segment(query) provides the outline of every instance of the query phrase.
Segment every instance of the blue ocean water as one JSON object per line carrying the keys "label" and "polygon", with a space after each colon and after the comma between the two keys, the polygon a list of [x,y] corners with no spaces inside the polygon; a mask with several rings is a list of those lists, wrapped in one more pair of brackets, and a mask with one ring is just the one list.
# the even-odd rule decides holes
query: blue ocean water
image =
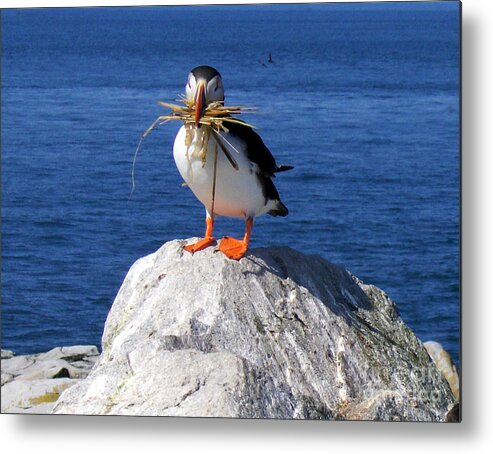
{"label": "blue ocean water", "polygon": [[[157,100],[174,101],[182,91],[190,68],[202,64],[214,65],[223,75],[227,103],[260,107],[260,112],[246,119],[255,124],[279,163],[293,165],[295,170],[279,175],[275,182],[291,214],[285,219],[259,218],[253,230],[252,247],[282,244],[320,255],[385,290],[397,304],[402,316],[422,340],[439,340],[459,360],[460,315],[459,282],[459,3],[437,3],[286,5],[2,10],[2,346],[20,354],[47,350],[57,345],[100,344],[105,318],[129,267],[137,258],[150,253],[171,239],[202,235],[204,211],[188,189],[183,188],[172,157],[172,144],[179,124],[166,124],[151,133],[144,142],[136,166],[136,189],[131,198],[131,163],[140,135],[164,109],[156,104]],[[216,235],[244,233],[242,221],[219,219]],[[274,62],[266,62],[270,51]]]}

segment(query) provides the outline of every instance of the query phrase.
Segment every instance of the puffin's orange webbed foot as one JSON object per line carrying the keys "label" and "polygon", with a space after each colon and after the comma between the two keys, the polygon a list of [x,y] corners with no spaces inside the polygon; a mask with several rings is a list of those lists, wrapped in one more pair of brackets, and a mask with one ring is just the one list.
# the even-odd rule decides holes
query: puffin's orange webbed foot
{"label": "puffin's orange webbed foot", "polygon": [[246,253],[248,248],[248,244],[244,240],[240,240],[230,237],[223,237],[219,245],[218,250],[231,259],[236,260],[240,260]]}
{"label": "puffin's orange webbed foot", "polygon": [[204,249],[216,243],[216,241],[214,237],[208,237],[210,238],[205,238],[197,242],[183,247],[183,249],[192,254],[199,251]]}
{"label": "puffin's orange webbed foot", "polygon": [[200,240],[195,243],[186,246],[185,245],[183,249],[192,254],[208,247],[215,244],[217,242],[213,236],[213,221],[212,217],[208,215],[206,218],[206,229],[204,239]]}

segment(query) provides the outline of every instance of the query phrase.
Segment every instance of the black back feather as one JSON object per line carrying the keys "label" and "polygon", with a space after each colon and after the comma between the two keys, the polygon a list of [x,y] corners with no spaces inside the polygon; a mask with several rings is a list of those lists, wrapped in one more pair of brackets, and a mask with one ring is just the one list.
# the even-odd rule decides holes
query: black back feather
{"label": "black back feather", "polygon": [[280,200],[279,194],[271,178],[275,177],[275,173],[289,170],[293,168],[292,166],[277,166],[275,159],[270,151],[266,146],[261,138],[250,126],[226,121],[226,126],[230,133],[239,137],[246,145],[247,156],[249,160],[257,164],[259,171],[259,178],[261,179],[265,200],[273,200],[277,201],[277,207],[268,213],[273,216],[286,216],[288,213],[288,209]]}
{"label": "black back feather", "polygon": [[247,156],[249,160],[257,164],[260,170],[261,174],[268,177],[272,177],[275,173],[289,170],[293,168],[292,166],[277,166],[275,159],[270,151],[266,146],[261,138],[250,126],[226,121],[226,125],[225,125],[231,134],[238,136],[245,142],[247,150]]}

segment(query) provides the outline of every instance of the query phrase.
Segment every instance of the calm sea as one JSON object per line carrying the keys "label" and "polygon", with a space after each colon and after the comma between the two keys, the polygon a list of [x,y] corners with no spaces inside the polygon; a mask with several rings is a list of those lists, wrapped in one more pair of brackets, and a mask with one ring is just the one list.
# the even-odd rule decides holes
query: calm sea
{"label": "calm sea", "polygon": [[[131,163],[140,135],[163,110],[156,100],[174,101],[182,91],[190,68],[202,64],[214,65],[222,73],[228,103],[260,107],[260,113],[246,119],[255,124],[279,163],[294,165],[296,170],[279,175],[275,182],[291,214],[285,219],[259,218],[253,232],[252,247],[283,244],[342,265],[363,280],[383,288],[397,304],[402,316],[422,340],[439,340],[459,362],[459,5],[455,2],[438,3],[323,5],[2,10],[2,347],[21,354],[43,351],[59,345],[100,344],[105,318],[129,267],[137,258],[155,251],[166,241],[202,234],[204,210],[188,189],[183,188],[172,157],[172,144],[179,124],[162,125],[144,141],[136,166],[136,189],[131,198]],[[243,234],[242,221],[222,219],[217,222],[217,234]]]}

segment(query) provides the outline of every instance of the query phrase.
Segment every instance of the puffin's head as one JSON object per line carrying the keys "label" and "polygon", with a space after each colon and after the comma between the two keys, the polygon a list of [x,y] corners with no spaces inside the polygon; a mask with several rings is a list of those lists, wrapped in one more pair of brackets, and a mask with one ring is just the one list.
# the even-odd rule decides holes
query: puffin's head
{"label": "puffin's head", "polygon": [[190,72],[185,90],[186,98],[194,101],[195,111],[195,122],[198,126],[199,121],[208,105],[213,102],[224,102],[224,90],[221,76],[217,70],[209,66],[200,66],[195,68]]}

